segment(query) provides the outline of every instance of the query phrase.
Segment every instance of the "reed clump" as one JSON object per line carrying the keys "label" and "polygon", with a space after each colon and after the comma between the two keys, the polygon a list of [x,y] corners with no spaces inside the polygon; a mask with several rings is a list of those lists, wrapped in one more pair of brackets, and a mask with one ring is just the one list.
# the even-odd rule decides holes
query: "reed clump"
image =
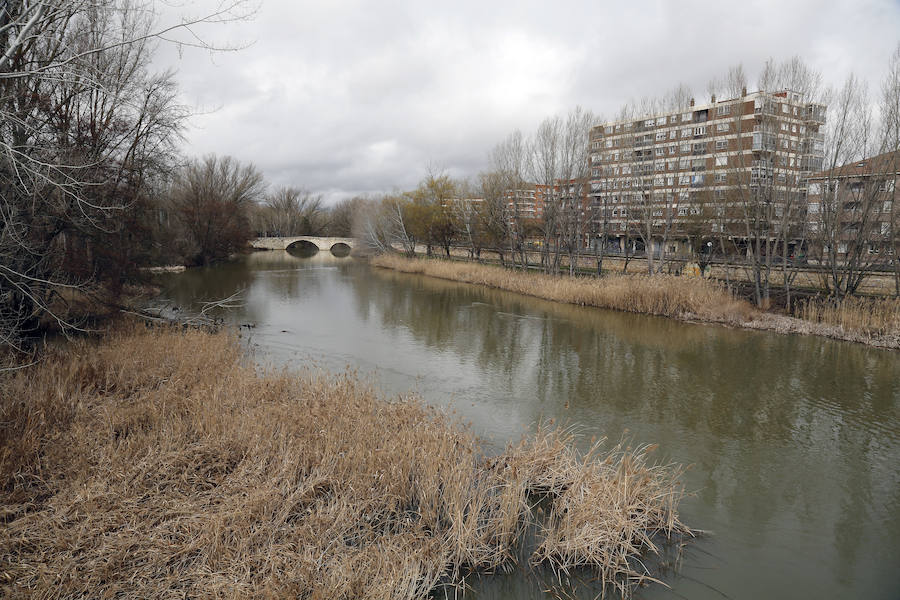
{"label": "reed clump", "polygon": [[839,327],[846,331],[855,332],[868,336],[884,336],[900,338],[900,298],[883,298],[847,297],[840,300],[826,297],[817,297],[801,301],[797,310],[797,316],[807,321]]}
{"label": "reed clump", "polygon": [[742,323],[753,317],[754,311],[747,302],[737,298],[718,282],[699,278],[691,278],[660,274],[654,276],[610,274],[600,279],[575,277],[525,272],[472,263],[437,260],[412,259],[393,254],[380,254],[370,261],[374,266],[496,288],[553,301],[646,314],[729,323]]}
{"label": "reed clump", "polygon": [[[541,544],[530,560],[564,569],[577,565],[597,569],[605,583],[626,592],[652,576],[638,559],[666,536],[691,534],[676,516],[682,489],[677,468],[649,465],[645,449],[577,452],[570,431],[548,428],[489,459],[473,434],[445,415],[411,398],[388,402],[353,374],[299,376],[283,372],[261,372],[243,359],[238,342],[227,334],[137,327],[114,333],[99,342],[78,341],[47,352],[40,364],[0,378],[0,474],[0,595],[7,597],[186,597],[423,598],[440,586],[459,584],[467,574],[511,567],[526,529],[540,520]],[[531,505],[535,493],[549,498],[549,516],[541,521]]]}

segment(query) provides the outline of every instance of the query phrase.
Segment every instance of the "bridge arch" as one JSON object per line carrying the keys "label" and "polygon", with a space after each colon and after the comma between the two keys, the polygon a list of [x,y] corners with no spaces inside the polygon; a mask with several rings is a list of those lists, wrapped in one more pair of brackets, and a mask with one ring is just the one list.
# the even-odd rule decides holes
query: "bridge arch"
{"label": "bridge arch", "polygon": [[337,257],[342,257],[347,256],[351,253],[352,249],[350,245],[345,242],[340,241],[332,244],[329,249],[332,254]]}
{"label": "bridge arch", "polygon": [[310,256],[316,254],[323,249],[313,240],[300,238],[290,242],[286,245],[285,250],[289,252],[303,256]]}

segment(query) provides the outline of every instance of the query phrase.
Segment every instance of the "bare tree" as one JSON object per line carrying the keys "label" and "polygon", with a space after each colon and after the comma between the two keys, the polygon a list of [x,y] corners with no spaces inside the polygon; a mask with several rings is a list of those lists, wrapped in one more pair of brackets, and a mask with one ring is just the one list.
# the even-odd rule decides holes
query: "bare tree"
{"label": "bare tree", "polygon": [[865,84],[851,74],[836,95],[832,107],[826,144],[827,168],[816,181],[815,195],[820,202],[810,205],[810,224],[815,229],[817,258],[826,269],[825,286],[838,298],[854,294],[868,273],[881,259],[882,252],[890,249],[890,211],[887,219],[882,220],[881,213],[885,207],[892,208],[897,165],[897,154],[889,150],[890,136],[888,128],[876,129]]}
{"label": "bare tree", "polygon": [[341,200],[331,207],[328,211],[327,223],[325,227],[327,235],[338,237],[351,237],[354,235],[353,230],[353,226],[356,214],[360,211],[365,200],[363,197],[357,196]]}
{"label": "bare tree", "polygon": [[266,195],[263,204],[254,211],[254,229],[263,236],[272,236],[281,237],[299,235],[321,235],[328,224],[328,215],[323,206],[321,195],[314,195],[308,191],[290,187],[281,187]]}
{"label": "bare tree", "polygon": [[589,133],[596,120],[592,113],[577,106],[567,115],[564,126],[560,160],[561,164],[560,178],[557,182],[559,245],[566,250],[570,275],[574,274],[580,252],[584,247],[584,240],[591,222],[588,200],[588,190],[590,170]]}
{"label": "bare tree", "polygon": [[538,127],[532,140],[529,167],[532,180],[540,187],[544,197],[542,214],[540,225],[542,238],[541,245],[541,265],[545,273],[558,272],[559,258],[558,228],[560,216],[560,207],[556,197],[555,187],[560,180],[562,171],[563,121],[559,116],[545,118]]}
{"label": "bare tree", "polygon": [[480,232],[480,236],[484,245],[494,248],[498,254],[501,264],[505,266],[507,254],[515,261],[515,254],[512,245],[513,236],[509,205],[507,199],[507,177],[503,173],[495,171],[490,171],[479,174],[478,180],[481,202],[475,210],[476,227]]}
{"label": "bare tree", "polygon": [[[506,202],[507,210],[506,218],[509,226],[506,230],[508,234],[507,241],[510,255],[515,264],[517,255],[519,264],[523,269],[528,268],[528,256],[526,246],[530,217],[522,209],[520,198],[528,186],[527,177],[529,166],[530,143],[518,129],[496,146],[490,154],[491,171],[497,174],[499,181],[491,183],[501,186],[502,200]],[[498,206],[493,209],[494,218],[499,215]]]}
{"label": "bare tree", "polygon": [[192,160],[183,168],[174,182],[170,198],[171,211],[186,233],[190,259],[196,264],[208,264],[225,258],[244,247],[253,234],[250,224],[250,211],[264,192],[264,182],[261,173],[251,164],[243,165],[231,157],[219,158],[212,154],[199,161]]}
{"label": "bare tree", "polygon": [[[900,171],[900,165],[896,164],[900,157],[900,44],[898,44],[890,59],[887,73],[882,83],[880,113],[885,153],[893,152],[895,157],[893,168],[895,174]],[[900,204],[897,197],[897,179],[895,175],[883,199],[883,208],[886,208],[888,227],[886,245],[886,252],[893,267],[895,286],[895,295],[900,296]]]}
{"label": "bare tree", "polygon": [[[801,120],[809,105],[820,100],[820,76],[796,57],[779,65],[769,60],[761,73],[758,84],[760,89],[754,105],[755,121],[752,140],[748,148],[743,137],[743,114],[734,115],[734,126],[738,133],[739,150],[734,156],[738,169],[731,172],[729,207],[739,231],[734,232],[744,245],[738,248],[746,255],[747,274],[753,286],[754,300],[758,306],[767,307],[770,303],[773,274],[780,270],[785,291],[790,304],[791,282],[796,275],[797,260],[793,254],[800,252],[805,245],[805,233],[803,213],[806,188],[805,174],[812,169],[813,143],[818,130]],[[736,68],[729,73],[728,80],[734,88],[741,80],[742,69]],[[752,149],[752,158],[746,151]]]}

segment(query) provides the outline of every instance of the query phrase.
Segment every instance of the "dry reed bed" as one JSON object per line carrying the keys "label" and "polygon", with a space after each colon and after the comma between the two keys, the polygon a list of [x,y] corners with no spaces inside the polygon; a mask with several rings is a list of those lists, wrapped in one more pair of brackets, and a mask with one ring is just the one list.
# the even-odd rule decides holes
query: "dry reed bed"
{"label": "dry reed bed", "polygon": [[517,271],[472,263],[435,260],[410,259],[393,254],[382,254],[373,258],[371,262],[375,266],[497,288],[554,301],[647,314],[730,323],[741,323],[751,318],[754,312],[747,303],[734,297],[724,286],[715,281],[666,275],[607,275],[602,280]]}
{"label": "dry reed bed", "polygon": [[467,573],[509,568],[514,563],[526,528],[535,527],[534,494],[549,500],[549,515],[538,524],[542,541],[530,560],[562,569],[587,566],[596,569],[607,584],[627,593],[636,582],[652,580],[639,557],[655,550],[660,538],[691,533],[676,517],[682,491],[679,468],[649,465],[646,448],[576,451],[570,431],[546,428],[496,457],[487,459],[474,436],[449,418],[409,398],[389,403],[352,375],[299,377],[285,373],[260,373],[242,360],[238,343],[227,335],[138,328],[109,335],[99,343],[77,342],[47,354],[41,364],[0,379],[0,507],[5,525],[0,531],[0,594],[9,597],[185,597],[424,598],[437,586],[458,584]]}
{"label": "dry reed bed", "polygon": [[810,322],[835,326],[848,331],[854,331],[871,336],[900,336],[900,298],[877,298],[849,297],[839,301],[829,298],[812,298],[801,303],[797,312],[799,317]]}

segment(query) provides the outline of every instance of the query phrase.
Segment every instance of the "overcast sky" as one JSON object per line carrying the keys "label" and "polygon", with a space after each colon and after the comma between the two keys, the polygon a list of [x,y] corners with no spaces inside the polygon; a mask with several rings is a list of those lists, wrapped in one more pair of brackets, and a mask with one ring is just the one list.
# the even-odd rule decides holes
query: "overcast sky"
{"label": "overcast sky", "polygon": [[[851,71],[865,79],[876,93],[890,56],[900,40],[900,0],[782,1],[531,2],[527,1],[325,0],[261,0],[254,20],[206,27],[204,36],[216,43],[250,43],[241,51],[215,54],[161,47],[156,64],[177,69],[185,103],[200,109],[188,128],[185,152],[190,157],[216,152],[257,164],[272,185],[292,185],[323,194],[329,203],[350,195],[413,188],[431,164],[462,178],[484,169],[490,148],[515,129],[530,132],[544,117],[567,111],[577,104],[610,118],[628,100],[662,94],[682,81],[694,90],[698,102],[706,100],[706,82],[742,62],[754,90],[757,74],[768,57],[782,60],[799,54],[830,83],[839,84]],[[198,13],[204,3],[195,2],[189,11]]]}

